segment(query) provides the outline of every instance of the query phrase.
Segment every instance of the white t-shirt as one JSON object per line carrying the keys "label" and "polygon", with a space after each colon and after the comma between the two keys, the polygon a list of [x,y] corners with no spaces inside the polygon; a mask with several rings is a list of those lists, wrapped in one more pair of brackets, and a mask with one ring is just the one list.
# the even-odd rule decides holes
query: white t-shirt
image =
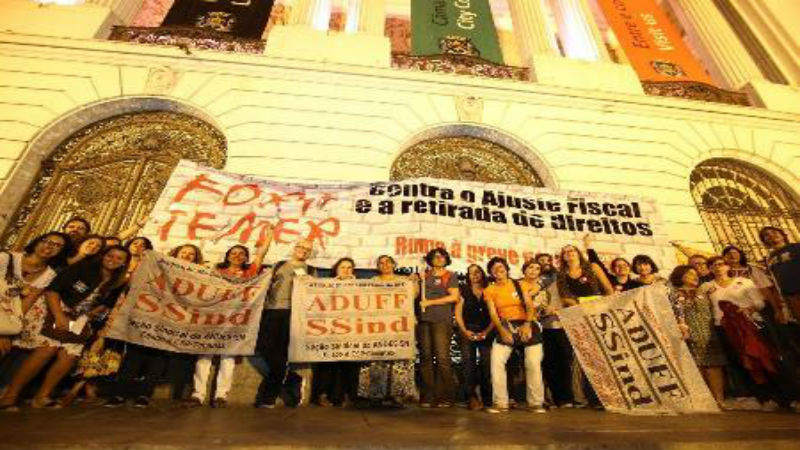
{"label": "white t-shirt", "polygon": [[[56,277],[56,273],[52,268],[48,267],[43,271],[39,275],[36,279],[31,282],[26,282],[23,277],[22,270],[22,261],[24,254],[17,252],[10,252],[10,254],[13,258],[13,265],[14,275],[16,279],[21,280],[27,285],[36,289],[45,289],[52,281]],[[0,252],[0,277],[5,279],[9,258],[9,253],[5,252]]]}
{"label": "white t-shirt", "polygon": [[[738,306],[743,309],[748,308],[752,308],[759,312],[765,305],[764,298],[759,289],[750,279],[737,277],[732,279],[731,284],[726,287],[721,286],[715,281],[711,281],[703,284],[700,288],[701,294],[708,295],[713,304],[714,310],[714,319],[715,325],[720,325],[723,313],[719,306],[720,301],[728,301]],[[756,320],[761,320],[761,315],[757,312],[750,316]]]}

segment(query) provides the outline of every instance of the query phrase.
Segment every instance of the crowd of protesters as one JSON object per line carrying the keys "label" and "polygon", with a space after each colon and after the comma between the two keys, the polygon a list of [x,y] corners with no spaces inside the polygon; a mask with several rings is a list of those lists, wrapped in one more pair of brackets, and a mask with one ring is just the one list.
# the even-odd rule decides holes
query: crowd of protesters
{"label": "crowd of protesters", "polygon": [[[287,260],[267,264],[265,257],[272,241],[268,232],[252,257],[247,246],[231,247],[215,268],[225,276],[243,279],[254,277],[269,266],[273,272],[265,301],[255,355],[264,377],[254,400],[255,407],[297,406],[309,401],[319,406],[405,407],[413,402],[424,408],[448,408],[460,403],[471,409],[500,414],[514,408],[545,414],[550,408],[603,407],[588,378],[582,373],[557,311],[602,297],[655,284],[668,286],[677,325],[713,396],[724,410],[735,397],[755,397],[764,410],[798,410],[800,347],[800,244],[792,243],[780,228],[764,227],[759,238],[771,252],[761,264],[750,264],[743,250],[730,245],[719,255],[687,254],[689,260],[664,277],[650,256],[618,257],[604,265],[587,236],[582,246],[566,245],[557,256],[542,253],[523,263],[518,280],[506,259],[495,257],[484,267],[473,263],[461,277],[447,268],[452,262],[446,249],[434,248],[426,256],[427,271],[411,277],[416,287],[418,361],[333,362],[299,366],[288,363],[293,281],[298,277],[315,277],[326,271],[339,280],[356,278],[355,261],[344,256],[327,271],[309,265],[314,242],[298,240]],[[44,232],[19,250],[0,253],[0,411],[17,411],[24,403],[33,408],[62,408],[78,400],[116,408],[130,402],[137,407],[148,407],[158,384],[170,383],[174,399],[186,407],[226,407],[235,376],[236,357],[220,357],[214,383],[209,379],[215,358],[167,352],[105,337],[117,304],[124,301],[127,285],[145,251],[154,249],[147,237],[135,236],[136,227],[115,238],[91,234],[91,223],[77,216],[64,224],[61,231]],[[383,255],[377,258],[374,279],[389,281],[404,279],[393,256]],[[199,247],[187,243],[172,250],[169,255],[192,264],[207,264]],[[455,335],[459,357],[454,365],[452,341]]]}

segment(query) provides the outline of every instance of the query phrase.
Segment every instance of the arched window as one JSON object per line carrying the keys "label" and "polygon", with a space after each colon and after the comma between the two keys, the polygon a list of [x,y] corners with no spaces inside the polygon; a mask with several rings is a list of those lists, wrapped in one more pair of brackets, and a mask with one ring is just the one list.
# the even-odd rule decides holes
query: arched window
{"label": "arched window", "polygon": [[2,241],[5,247],[18,247],[39,233],[58,229],[69,218],[78,215],[90,220],[93,234],[113,235],[129,227],[139,218],[149,213],[178,161],[188,159],[217,168],[225,166],[226,143],[222,134],[207,122],[185,114],[160,111],[126,114],[99,121],[80,130],[60,144],[42,163],[39,174],[5,232]]}
{"label": "arched window", "polygon": [[766,256],[767,250],[758,239],[758,231],[764,226],[769,225],[778,226],[794,237],[800,236],[800,205],[793,195],[766,172],[749,164],[725,158],[717,158],[703,162],[693,172],[690,179],[690,187],[694,200],[715,247],[720,250],[727,245],[735,245],[743,249],[751,259],[759,260]]}
{"label": "arched window", "polygon": [[470,136],[454,136],[427,139],[412,146],[403,152],[394,163],[391,170],[391,180],[399,180],[410,178],[427,177],[481,182],[515,184],[542,187],[546,186],[538,173],[529,163],[510,150],[496,143]]}

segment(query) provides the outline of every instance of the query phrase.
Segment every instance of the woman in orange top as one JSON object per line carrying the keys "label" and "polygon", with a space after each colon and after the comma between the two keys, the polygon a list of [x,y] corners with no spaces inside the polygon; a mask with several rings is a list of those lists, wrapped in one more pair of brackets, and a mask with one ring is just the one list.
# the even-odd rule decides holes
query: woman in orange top
{"label": "woman in orange top", "polygon": [[494,406],[486,410],[490,413],[498,413],[507,411],[509,402],[507,384],[506,363],[514,347],[524,347],[526,389],[528,406],[531,412],[544,413],[544,388],[541,367],[543,356],[541,330],[536,318],[536,313],[530,290],[522,288],[519,282],[509,278],[509,266],[505,259],[497,257],[490,260],[487,266],[488,271],[496,280],[484,290],[484,298],[487,304],[491,319],[498,331],[498,336],[493,344],[491,352],[491,374]]}

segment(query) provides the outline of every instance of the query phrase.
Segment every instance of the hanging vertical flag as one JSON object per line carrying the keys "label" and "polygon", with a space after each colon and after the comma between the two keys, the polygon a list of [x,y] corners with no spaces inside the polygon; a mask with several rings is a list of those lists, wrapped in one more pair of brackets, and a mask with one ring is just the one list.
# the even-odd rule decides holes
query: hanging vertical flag
{"label": "hanging vertical flag", "polygon": [[411,0],[412,34],[412,56],[426,56],[446,54],[464,55],[478,57],[502,65],[503,61],[489,0]]}
{"label": "hanging vertical flag", "polygon": [[672,81],[692,81],[713,84],[712,80],[684,42],[679,31],[669,20],[666,14],[655,0],[597,0],[609,24],[614,31],[623,49],[631,64],[643,81],[665,82]]}
{"label": "hanging vertical flag", "polygon": [[275,0],[176,0],[163,22],[163,26],[186,26],[204,28],[245,38],[260,39],[264,32]]}

